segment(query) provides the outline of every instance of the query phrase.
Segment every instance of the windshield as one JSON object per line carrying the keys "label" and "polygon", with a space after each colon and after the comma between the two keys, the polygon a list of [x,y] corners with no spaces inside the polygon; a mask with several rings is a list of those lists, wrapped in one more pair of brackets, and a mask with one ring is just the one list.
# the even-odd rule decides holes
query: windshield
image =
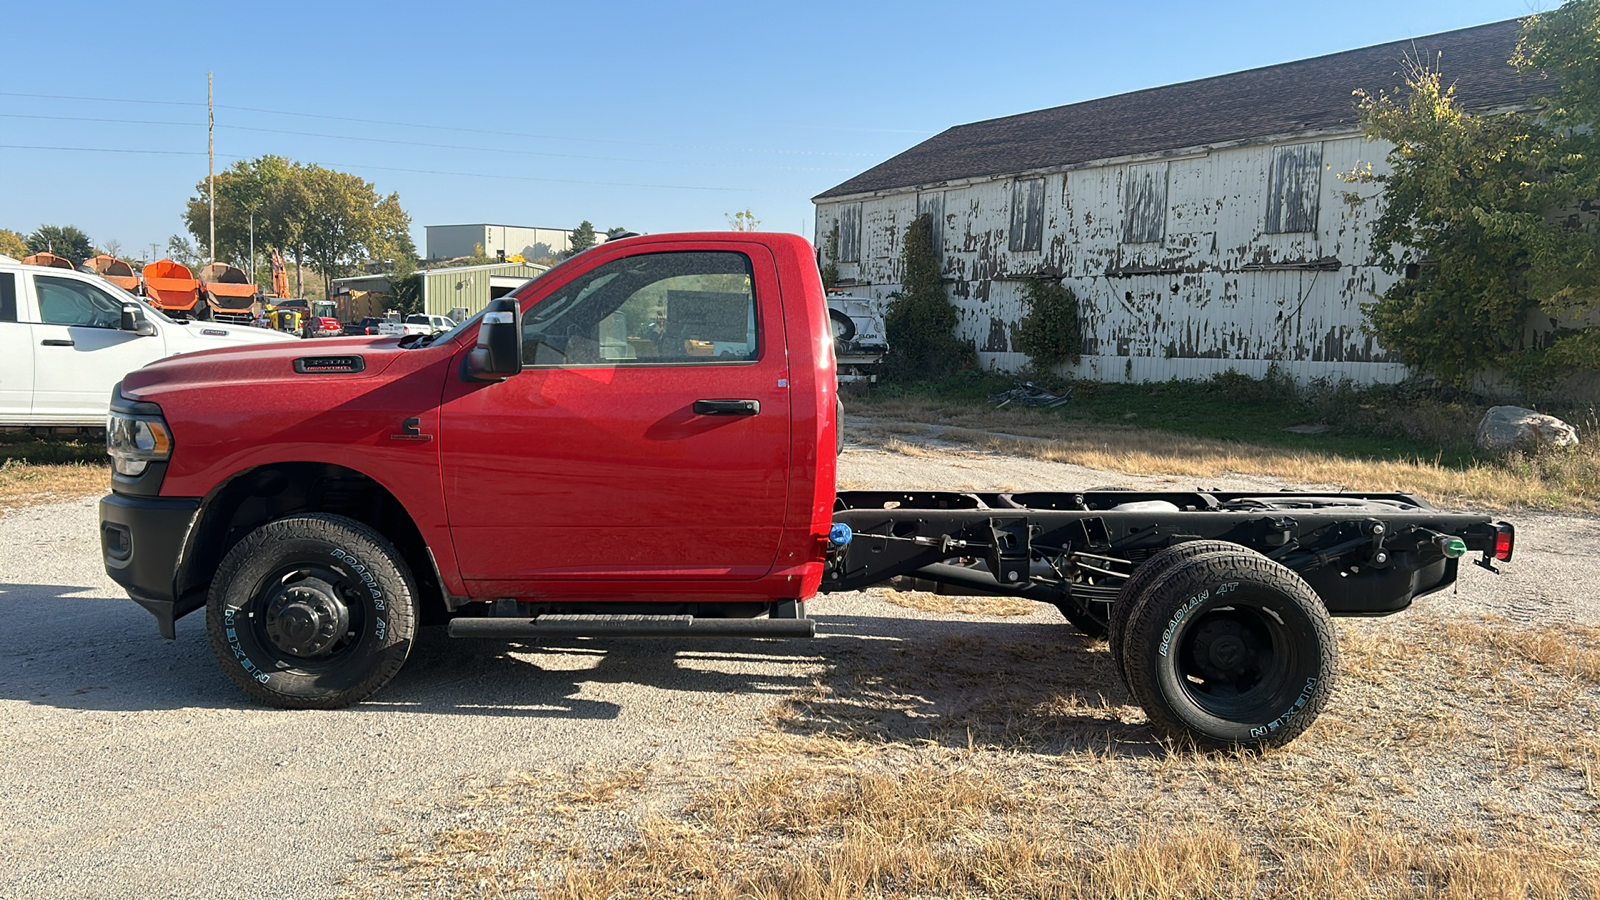
{"label": "windshield", "polygon": [[111,293],[119,300],[125,304],[131,304],[140,307],[148,318],[153,318],[169,324],[179,324],[143,298],[136,296],[122,288],[103,279],[98,279],[96,286]]}

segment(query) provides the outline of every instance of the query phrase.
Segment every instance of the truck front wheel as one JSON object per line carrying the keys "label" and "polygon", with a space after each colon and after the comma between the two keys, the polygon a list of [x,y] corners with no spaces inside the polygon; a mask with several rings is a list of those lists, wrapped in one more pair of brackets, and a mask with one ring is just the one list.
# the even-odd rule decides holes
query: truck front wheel
{"label": "truck front wheel", "polygon": [[1179,564],[1150,585],[1128,624],[1123,656],[1130,689],[1157,729],[1205,748],[1282,746],[1310,726],[1332,693],[1338,652],[1330,617],[1317,594],[1293,571],[1256,553],[1209,553]]}
{"label": "truck front wheel", "polygon": [[336,708],[358,703],[391,680],[409,654],[417,618],[417,590],[413,576],[393,546],[376,530],[349,518],[324,514],[310,514],[275,520],[252,531],[226,554],[212,583],[207,602],[207,628],[212,648],[228,678],[259,702],[282,708]]}

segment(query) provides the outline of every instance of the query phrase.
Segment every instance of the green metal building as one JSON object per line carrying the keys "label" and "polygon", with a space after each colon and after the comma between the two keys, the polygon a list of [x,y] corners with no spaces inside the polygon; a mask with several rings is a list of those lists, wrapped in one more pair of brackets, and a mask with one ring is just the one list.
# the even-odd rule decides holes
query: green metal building
{"label": "green metal building", "polygon": [[417,274],[421,277],[424,312],[460,319],[473,315],[493,300],[511,293],[528,281],[547,271],[548,267],[522,262],[508,262],[418,270]]}

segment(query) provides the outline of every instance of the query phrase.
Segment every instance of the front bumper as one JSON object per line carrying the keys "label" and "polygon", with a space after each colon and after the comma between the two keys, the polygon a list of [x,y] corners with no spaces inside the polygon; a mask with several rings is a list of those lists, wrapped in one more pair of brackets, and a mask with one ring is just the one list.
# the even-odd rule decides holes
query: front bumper
{"label": "front bumper", "polygon": [[175,637],[175,620],[203,605],[203,598],[190,598],[181,603],[175,592],[175,580],[184,545],[200,504],[200,498],[139,497],[113,493],[101,499],[99,510],[103,561],[108,575],[126,590],[130,597],[156,617],[161,634],[168,639]]}

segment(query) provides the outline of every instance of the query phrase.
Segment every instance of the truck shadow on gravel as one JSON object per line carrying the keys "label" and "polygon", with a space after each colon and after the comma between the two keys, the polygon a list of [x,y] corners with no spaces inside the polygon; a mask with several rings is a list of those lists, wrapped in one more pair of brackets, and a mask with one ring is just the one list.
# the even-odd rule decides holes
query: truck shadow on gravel
{"label": "truck shadow on gravel", "polygon": [[[608,685],[633,685],[691,696],[758,695],[787,700],[781,728],[795,734],[829,735],[854,740],[1027,747],[1042,750],[1089,746],[1152,746],[1153,739],[1113,673],[1103,642],[1090,641],[1066,624],[917,619],[892,616],[820,616],[817,641],[716,639],[649,640],[573,639],[534,645],[517,642],[451,640],[438,628],[422,629],[411,657],[394,680],[371,699],[339,715],[406,713],[607,720],[624,710]],[[160,639],[145,613],[124,600],[69,596],[87,589],[68,585],[13,585],[0,600],[0,612],[11,625],[0,638],[0,699],[71,710],[259,709],[224,677],[209,646],[199,613],[180,621],[175,642]]]}
{"label": "truck shadow on gravel", "polygon": [[822,617],[830,648],[827,667],[813,690],[797,695],[779,721],[779,729],[791,735],[829,738],[869,745],[930,743],[955,748],[995,748],[1051,754],[1080,750],[1139,756],[1164,755],[1171,750],[1148,726],[1144,715],[1120,681],[1104,641],[1089,638],[1066,623],[1038,623]]}

